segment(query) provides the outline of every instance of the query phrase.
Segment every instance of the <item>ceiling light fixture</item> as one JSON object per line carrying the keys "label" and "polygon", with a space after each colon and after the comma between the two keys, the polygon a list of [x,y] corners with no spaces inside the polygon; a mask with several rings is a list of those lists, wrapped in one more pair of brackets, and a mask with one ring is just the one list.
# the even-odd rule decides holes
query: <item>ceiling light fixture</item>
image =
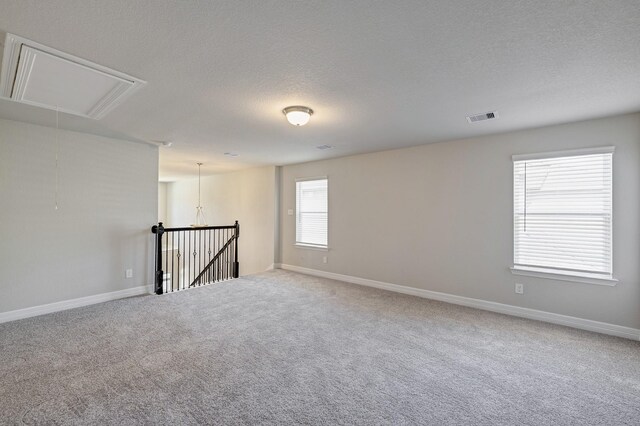
{"label": "ceiling light fixture", "polygon": [[308,123],[310,119],[311,115],[313,115],[314,111],[308,107],[302,106],[291,106],[283,109],[282,111],[291,125],[298,126],[302,126]]}

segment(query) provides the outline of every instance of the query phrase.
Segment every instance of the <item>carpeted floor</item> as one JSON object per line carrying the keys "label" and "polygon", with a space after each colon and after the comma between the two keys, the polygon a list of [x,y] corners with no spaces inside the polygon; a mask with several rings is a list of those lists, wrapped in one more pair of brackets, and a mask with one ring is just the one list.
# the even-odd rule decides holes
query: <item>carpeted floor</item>
{"label": "carpeted floor", "polygon": [[401,424],[463,425],[640,425],[640,343],[503,315],[278,270],[164,296],[136,297],[0,325],[0,424],[346,424],[351,425]]}

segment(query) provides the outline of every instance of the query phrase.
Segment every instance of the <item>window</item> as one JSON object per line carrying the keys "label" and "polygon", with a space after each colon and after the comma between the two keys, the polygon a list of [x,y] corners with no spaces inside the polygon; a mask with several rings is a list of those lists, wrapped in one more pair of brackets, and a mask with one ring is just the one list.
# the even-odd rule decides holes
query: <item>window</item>
{"label": "window", "polygon": [[296,244],[315,247],[326,248],[328,237],[328,178],[318,178],[316,179],[296,180]]}
{"label": "window", "polygon": [[514,155],[514,273],[519,270],[598,279],[612,280],[612,166],[613,146],[593,149],[533,155]]}

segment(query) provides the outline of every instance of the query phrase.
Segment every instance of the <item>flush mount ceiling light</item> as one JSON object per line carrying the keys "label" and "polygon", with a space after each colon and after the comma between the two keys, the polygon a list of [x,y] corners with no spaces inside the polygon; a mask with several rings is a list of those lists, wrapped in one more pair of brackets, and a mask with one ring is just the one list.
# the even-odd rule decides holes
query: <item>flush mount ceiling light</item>
{"label": "flush mount ceiling light", "polygon": [[291,106],[283,109],[283,113],[286,117],[290,124],[297,126],[302,126],[308,123],[310,119],[311,115],[313,115],[313,110],[307,107],[303,106]]}

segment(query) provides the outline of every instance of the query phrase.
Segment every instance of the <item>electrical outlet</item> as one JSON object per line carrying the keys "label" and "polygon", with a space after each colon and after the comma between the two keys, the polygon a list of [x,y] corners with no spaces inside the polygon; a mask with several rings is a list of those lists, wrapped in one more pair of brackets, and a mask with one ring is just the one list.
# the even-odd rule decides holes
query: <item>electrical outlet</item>
{"label": "electrical outlet", "polygon": [[524,285],[520,283],[516,283],[515,286],[515,293],[518,294],[524,294]]}
{"label": "electrical outlet", "polygon": [[294,212],[293,209],[288,209],[287,213],[289,214],[287,215],[291,215],[289,216],[293,215]]}
{"label": "electrical outlet", "polygon": [[328,263],[328,261],[327,256],[323,256],[322,260],[324,264]]}
{"label": "electrical outlet", "polygon": [[125,278],[132,278],[133,276],[133,269],[126,269],[125,274]]}

